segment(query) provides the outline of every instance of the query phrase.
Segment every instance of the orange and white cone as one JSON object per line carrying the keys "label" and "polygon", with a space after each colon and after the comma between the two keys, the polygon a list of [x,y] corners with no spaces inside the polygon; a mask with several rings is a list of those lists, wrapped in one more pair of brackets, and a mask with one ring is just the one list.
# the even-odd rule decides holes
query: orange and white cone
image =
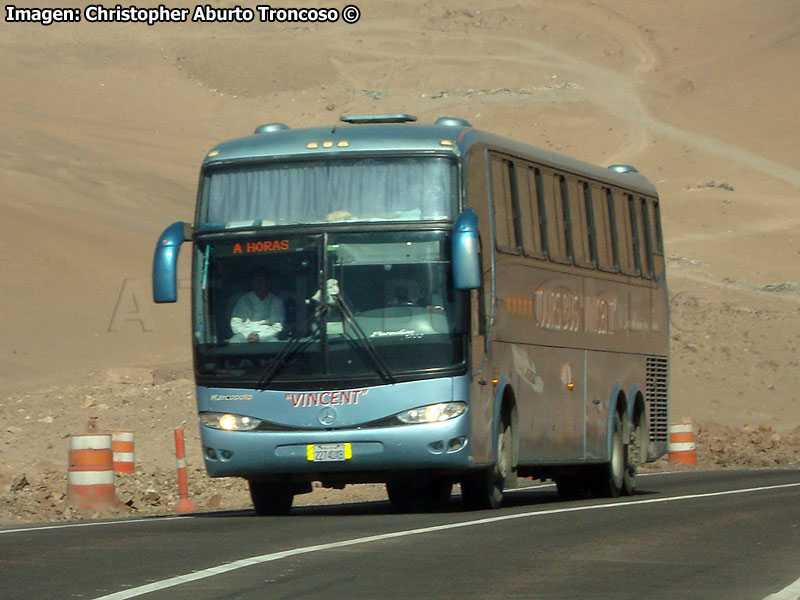
{"label": "orange and white cone", "polygon": [[112,438],[113,465],[115,473],[133,473],[135,466],[135,458],[134,435],[133,431],[118,431],[111,434]]}
{"label": "orange and white cone", "polygon": [[693,466],[697,465],[697,454],[693,426],[690,422],[689,424],[674,424],[669,426],[669,462]]}
{"label": "orange and white cone", "polygon": [[115,492],[113,464],[110,434],[82,434],[70,436],[67,500],[69,505],[79,508],[106,508],[115,505]]}
{"label": "orange and white cone", "polygon": [[174,512],[191,512],[197,510],[196,506],[189,500],[188,489],[188,480],[187,465],[185,457],[185,445],[183,429],[178,428],[174,430],[176,453],[176,461],[178,476],[178,483],[180,499],[176,504],[174,508]]}

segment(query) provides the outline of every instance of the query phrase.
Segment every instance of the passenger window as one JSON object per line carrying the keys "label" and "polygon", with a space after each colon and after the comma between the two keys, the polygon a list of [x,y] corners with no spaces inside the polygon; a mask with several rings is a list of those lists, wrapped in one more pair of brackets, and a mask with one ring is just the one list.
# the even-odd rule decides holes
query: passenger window
{"label": "passenger window", "polygon": [[591,193],[592,213],[595,226],[598,268],[605,271],[614,272],[618,270],[616,265],[610,214],[611,205],[609,201],[610,190],[593,184]]}
{"label": "passenger window", "polygon": [[512,163],[508,160],[493,156],[491,160],[491,178],[492,199],[494,210],[496,237],[497,249],[504,252],[519,253],[519,248],[515,227],[512,179]]}
{"label": "passenger window", "polygon": [[653,258],[653,277],[658,280],[664,276],[664,257],[663,240],[660,216],[660,207],[657,200],[647,199],[648,210],[648,221],[651,225],[651,232],[653,243],[653,248],[652,252]]}
{"label": "passenger window", "polygon": [[540,215],[540,210],[538,198],[536,191],[536,169],[523,165],[515,165],[515,172],[517,176],[518,204],[519,208],[523,250],[526,255],[538,258],[546,258],[546,251],[543,241],[543,225]]}
{"label": "passenger window", "polygon": [[633,237],[630,214],[629,203],[630,195],[618,191],[614,191],[613,196],[613,203],[614,211],[613,216],[615,225],[614,232],[616,235],[618,264],[622,273],[630,275],[637,275],[633,242]]}
{"label": "passenger window", "polygon": [[539,170],[537,181],[537,191],[544,207],[544,214],[547,236],[547,246],[549,258],[554,261],[564,263],[569,263],[567,247],[562,199],[558,178],[553,172],[545,170]]}
{"label": "passenger window", "polygon": [[642,276],[649,279],[653,279],[652,248],[652,234],[649,220],[647,203],[645,198],[640,197],[635,201],[636,213],[636,228],[638,232],[640,263]]}
{"label": "passenger window", "polygon": [[566,211],[566,229],[569,246],[574,264],[585,267],[593,267],[592,259],[589,241],[587,213],[582,186],[576,179],[569,177],[562,177],[562,197]]}
{"label": "passenger window", "polygon": [[662,233],[660,215],[660,207],[657,201],[651,200],[649,201],[650,209],[649,214],[651,225],[652,223],[651,229],[655,243],[653,249],[654,254],[664,255]]}

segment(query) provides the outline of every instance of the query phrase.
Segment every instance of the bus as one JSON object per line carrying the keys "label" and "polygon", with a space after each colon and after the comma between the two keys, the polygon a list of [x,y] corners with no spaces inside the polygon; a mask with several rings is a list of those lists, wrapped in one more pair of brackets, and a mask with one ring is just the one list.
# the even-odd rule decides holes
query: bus
{"label": "bus", "polygon": [[638,466],[657,459],[667,451],[668,395],[668,309],[658,192],[633,166],[602,168],[474,129],[466,120],[445,116],[426,126],[409,114],[345,116],[335,126],[293,129],[279,122],[259,126],[252,135],[218,144],[203,158],[194,223],[174,222],[156,243],[153,270],[154,302],[176,302],[178,253],[183,241],[192,243],[192,341],[203,458],[209,476],[246,478],[258,515],[289,514],[295,495],[310,492],[314,484],[334,488],[356,483],[385,483],[390,502],[400,510],[445,510],[455,484],[460,484],[462,506],[471,509],[496,508],[519,476],[554,481],[562,498],[633,494]]}

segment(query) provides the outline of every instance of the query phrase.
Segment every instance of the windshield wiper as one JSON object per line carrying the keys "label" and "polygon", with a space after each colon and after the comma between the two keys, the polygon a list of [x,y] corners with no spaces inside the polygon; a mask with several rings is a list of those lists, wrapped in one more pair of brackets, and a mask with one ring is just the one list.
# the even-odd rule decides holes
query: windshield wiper
{"label": "windshield wiper", "polygon": [[[256,389],[265,389],[265,387],[273,378],[281,367],[287,363],[296,354],[304,349],[318,338],[320,333],[319,323],[322,317],[328,310],[328,305],[318,305],[310,317],[303,323],[302,327],[298,327],[295,332],[290,338],[263,373],[256,385]],[[312,326],[317,323],[317,331],[312,333],[307,340],[302,340],[304,332],[308,331],[309,326]]]}
{"label": "windshield wiper", "polygon": [[372,361],[376,371],[386,382],[392,384],[397,381],[386,362],[377,350],[374,345],[358,324],[350,307],[341,295],[338,294],[333,297],[344,319],[350,323],[353,329],[357,333],[357,338],[353,339],[348,336],[348,339],[361,342],[361,348],[365,351]]}

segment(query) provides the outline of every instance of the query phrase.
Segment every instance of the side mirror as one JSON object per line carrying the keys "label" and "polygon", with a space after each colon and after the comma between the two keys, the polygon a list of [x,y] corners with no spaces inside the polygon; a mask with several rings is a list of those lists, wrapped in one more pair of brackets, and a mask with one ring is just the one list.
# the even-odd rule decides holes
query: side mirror
{"label": "side mirror", "polygon": [[456,289],[462,290],[475,289],[479,288],[481,284],[481,275],[479,245],[478,220],[477,216],[472,208],[465,208],[453,226],[452,243],[452,259],[454,283]]}
{"label": "side mirror", "polygon": [[164,230],[157,243],[154,256],[152,277],[153,295],[154,303],[172,303],[177,301],[177,264],[180,247],[184,241],[191,241],[193,233],[192,227],[189,223],[175,222]]}

